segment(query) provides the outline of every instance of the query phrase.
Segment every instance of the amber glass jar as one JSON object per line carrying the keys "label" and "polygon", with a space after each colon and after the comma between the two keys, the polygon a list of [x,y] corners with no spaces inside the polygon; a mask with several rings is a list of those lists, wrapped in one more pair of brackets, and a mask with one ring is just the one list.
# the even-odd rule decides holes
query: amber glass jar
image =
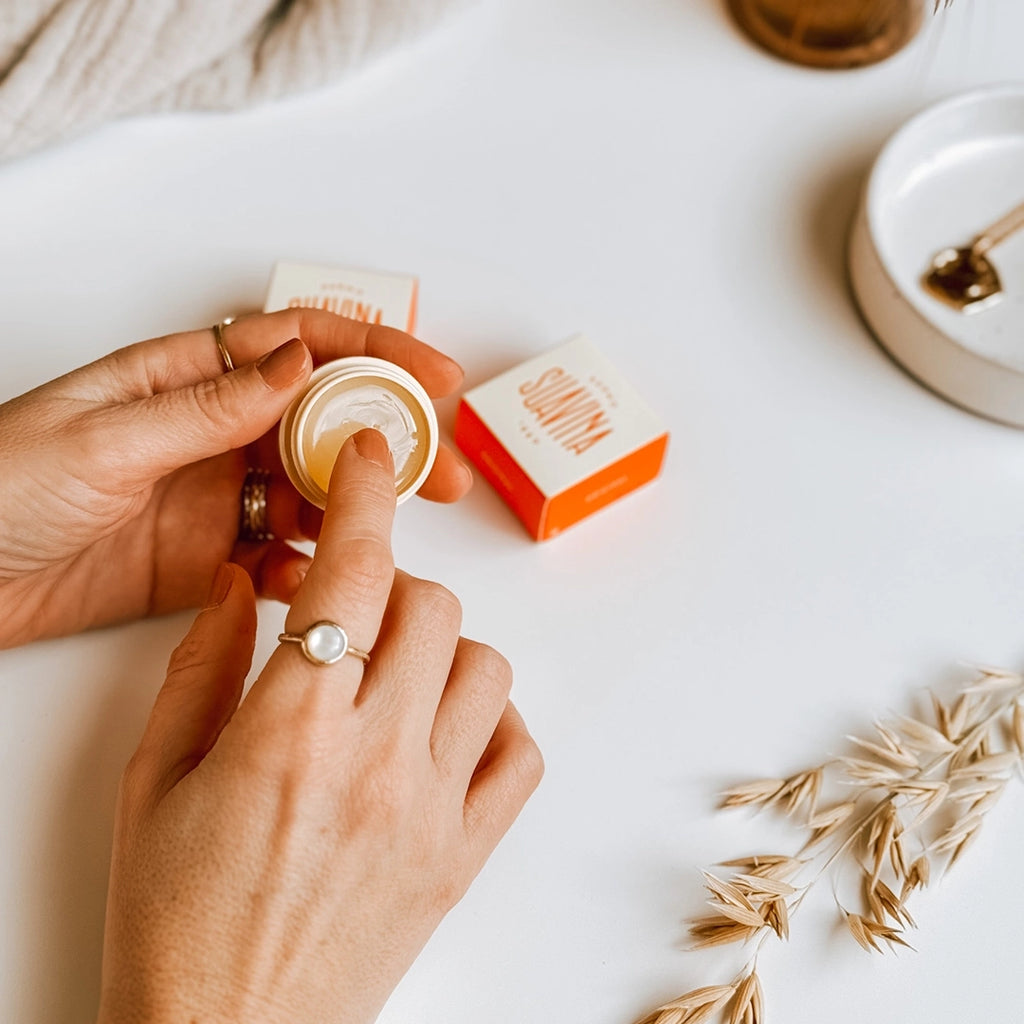
{"label": "amber glass jar", "polygon": [[933,0],[728,0],[733,15],[745,32],[766,49],[780,57],[801,64],[825,68],[850,68],[878,62],[894,54],[909,42],[921,28],[926,4]]}

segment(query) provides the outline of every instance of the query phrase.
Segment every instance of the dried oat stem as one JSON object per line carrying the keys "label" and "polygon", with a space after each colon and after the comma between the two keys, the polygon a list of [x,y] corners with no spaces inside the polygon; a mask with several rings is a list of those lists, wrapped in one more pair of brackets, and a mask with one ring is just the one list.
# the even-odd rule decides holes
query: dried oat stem
{"label": "dried oat stem", "polygon": [[[778,811],[807,835],[796,854],[753,855],[720,862],[718,873],[704,871],[704,883],[712,913],[689,922],[694,949],[756,941],[754,956],[729,985],[695,989],[649,1013],[639,1024],[697,1024],[719,1020],[734,1024],[763,1024],[764,1000],[757,968],[758,955],[769,935],[788,939],[791,919],[818,880],[830,875],[840,916],[854,940],[868,952],[907,946],[906,931],[916,925],[906,905],[911,892],[928,885],[934,872],[952,867],[977,834],[988,810],[995,804],[1012,775],[1024,767],[1024,676],[994,668],[980,668],[977,677],[947,704],[931,694],[933,723],[902,715],[876,722],[872,738],[848,737],[857,751],[783,778],[767,778],[736,786],[722,794],[721,807]],[[838,894],[839,875],[845,870],[857,873],[856,910],[844,905]],[[838,787],[846,796],[821,805],[823,796]]]}

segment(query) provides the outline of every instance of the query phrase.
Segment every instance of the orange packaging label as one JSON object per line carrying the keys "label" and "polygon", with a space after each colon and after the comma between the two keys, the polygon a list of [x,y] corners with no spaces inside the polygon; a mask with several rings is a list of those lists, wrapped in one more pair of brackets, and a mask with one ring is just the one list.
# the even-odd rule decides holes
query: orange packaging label
{"label": "orange packaging label", "polygon": [[271,312],[294,307],[324,309],[352,319],[394,327],[411,333],[415,328],[418,288],[418,281],[414,276],[316,265],[279,262],[275,266],[268,289],[263,312]]}
{"label": "orange packaging label", "polygon": [[518,516],[535,540],[547,539],[655,478],[661,470],[669,436],[659,419],[611,363],[581,334],[556,348],[518,366],[469,391],[461,401],[456,418],[455,441]]}

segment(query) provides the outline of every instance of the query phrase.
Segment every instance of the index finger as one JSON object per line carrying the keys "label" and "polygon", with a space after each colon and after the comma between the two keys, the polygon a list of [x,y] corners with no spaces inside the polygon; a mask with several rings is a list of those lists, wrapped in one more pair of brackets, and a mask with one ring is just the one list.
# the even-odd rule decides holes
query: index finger
{"label": "index finger", "polygon": [[[277,312],[243,316],[222,329],[223,341],[236,367],[252,362],[293,338],[300,338],[310,351],[316,365],[341,357],[365,355],[381,358],[400,365],[418,379],[432,398],[443,397],[455,391],[463,381],[461,366],[447,356],[403,331],[387,326],[348,319],[324,310],[293,308]],[[181,387],[219,376],[225,369],[216,345],[212,327],[142,342],[125,351],[139,355],[154,393]]]}
{"label": "index finger", "polygon": [[[316,623],[325,621],[342,626],[352,648],[369,653],[376,640],[394,579],[394,564],[391,548],[391,530],[396,502],[392,461],[385,437],[375,430],[365,429],[352,436],[341,449],[335,466],[316,553],[286,617],[285,630],[300,637]],[[360,680],[362,663],[358,657],[346,656],[330,667],[307,662],[298,644],[284,643],[268,664],[288,663],[292,670],[327,671]]]}

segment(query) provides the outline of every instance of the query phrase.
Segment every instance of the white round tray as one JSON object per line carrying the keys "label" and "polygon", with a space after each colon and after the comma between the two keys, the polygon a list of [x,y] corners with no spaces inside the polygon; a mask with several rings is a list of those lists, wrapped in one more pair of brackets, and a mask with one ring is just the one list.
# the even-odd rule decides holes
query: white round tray
{"label": "white round tray", "polygon": [[851,232],[848,256],[851,287],[865,320],[882,345],[912,375],[944,397],[976,413],[1024,428],[1024,231],[991,250],[990,258],[1001,278],[1004,293],[998,303],[971,313],[959,312],[926,292],[921,282],[934,254],[947,247],[963,245],[1024,200],[1024,84],[986,88],[946,100],[915,116],[887,142],[871,170]]}

